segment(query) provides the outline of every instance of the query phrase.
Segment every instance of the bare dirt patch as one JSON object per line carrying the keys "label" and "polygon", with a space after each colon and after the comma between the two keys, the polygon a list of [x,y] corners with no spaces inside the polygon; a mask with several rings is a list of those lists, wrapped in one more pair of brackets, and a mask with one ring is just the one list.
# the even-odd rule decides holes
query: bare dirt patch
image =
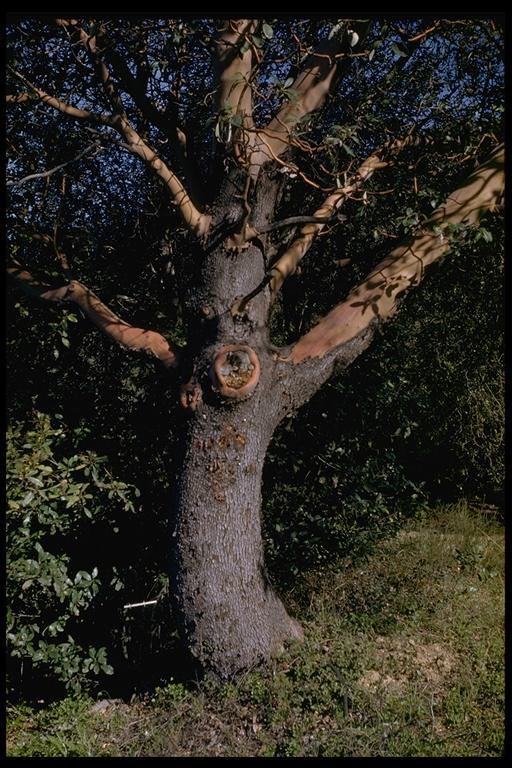
{"label": "bare dirt patch", "polygon": [[457,659],[453,652],[445,645],[441,643],[420,643],[411,638],[390,638],[379,635],[376,639],[375,659],[377,668],[368,670],[357,682],[360,686],[372,692],[379,690],[384,690],[390,693],[403,693],[411,682],[419,682],[424,684],[426,690],[433,694],[443,695],[446,691],[449,676],[457,665]]}

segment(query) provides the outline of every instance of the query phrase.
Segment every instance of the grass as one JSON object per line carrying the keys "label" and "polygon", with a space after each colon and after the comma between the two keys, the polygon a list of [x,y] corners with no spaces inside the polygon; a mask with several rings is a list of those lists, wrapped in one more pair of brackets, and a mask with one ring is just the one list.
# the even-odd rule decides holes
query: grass
{"label": "grass", "polygon": [[265,667],[247,673],[225,686],[213,680],[187,685],[171,680],[152,693],[128,702],[118,700],[98,706],[88,697],[69,698],[38,711],[25,705],[8,708],[7,752],[8,756],[502,756],[504,735],[504,546],[502,526],[491,518],[460,503],[435,509],[425,520],[413,522],[396,537],[381,543],[365,562],[351,563],[346,560],[327,570],[303,575],[287,598],[287,604],[302,621],[307,638]]}

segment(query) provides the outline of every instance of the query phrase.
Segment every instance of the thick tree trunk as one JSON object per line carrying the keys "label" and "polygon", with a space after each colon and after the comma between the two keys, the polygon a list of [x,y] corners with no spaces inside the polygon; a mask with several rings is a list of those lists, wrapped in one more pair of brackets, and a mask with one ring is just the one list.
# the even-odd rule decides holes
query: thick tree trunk
{"label": "thick tree trunk", "polygon": [[177,488],[172,547],[172,594],[181,632],[191,652],[203,668],[209,668],[226,678],[267,658],[279,651],[287,639],[300,638],[302,633],[299,624],[289,617],[283,605],[270,586],[265,572],[261,531],[261,476],[266,451],[273,427],[272,419],[265,414],[262,397],[229,408],[205,407],[190,421]]}
{"label": "thick tree trunk", "polygon": [[185,304],[189,316],[188,365],[181,391],[181,402],[189,414],[174,499],[172,541],[171,594],[182,637],[200,666],[227,678],[277,653],[286,640],[303,634],[272,589],[265,573],[261,527],[261,479],[266,450],[274,430],[284,414],[283,391],[277,371],[278,363],[268,344],[266,325],[269,303],[268,294],[258,295],[242,318],[231,311],[234,304],[262,281],[267,267],[263,242],[237,248],[228,235],[243,225],[249,209],[255,224],[266,225],[273,214],[280,179],[264,177],[250,194],[245,174],[235,169],[222,185],[212,209],[212,233],[205,249],[200,246],[193,261],[196,271],[189,273]]}

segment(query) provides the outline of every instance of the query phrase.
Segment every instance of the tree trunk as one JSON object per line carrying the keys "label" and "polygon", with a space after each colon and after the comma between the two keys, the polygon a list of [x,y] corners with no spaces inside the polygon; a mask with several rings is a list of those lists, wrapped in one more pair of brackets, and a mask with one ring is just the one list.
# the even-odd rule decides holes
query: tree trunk
{"label": "tree trunk", "polygon": [[287,639],[302,637],[299,624],[289,617],[283,605],[270,586],[265,572],[261,531],[261,477],[266,450],[274,427],[273,420],[265,414],[262,396],[234,406],[220,408],[205,406],[189,422],[176,492],[172,550],[173,554],[171,590],[182,636],[202,668],[212,669],[225,679],[268,658],[280,650]]}
{"label": "tree trunk", "polygon": [[224,181],[212,210],[212,232],[207,248],[198,247],[188,279],[185,306],[190,318],[188,343],[189,357],[188,370],[181,391],[181,404],[190,412],[174,498],[172,541],[171,594],[181,635],[202,668],[211,669],[225,679],[279,652],[286,640],[303,636],[299,625],[290,617],[269,584],[265,571],[261,530],[261,479],[266,450],[276,426],[284,415],[282,391],[275,358],[268,343],[266,325],[269,306],[268,293],[258,295],[242,318],[231,311],[236,300],[248,294],[265,276],[267,265],[262,241],[239,248],[226,237],[242,225],[249,208],[254,224],[267,225],[274,211],[280,178],[263,177],[249,195],[245,174],[236,169]]}

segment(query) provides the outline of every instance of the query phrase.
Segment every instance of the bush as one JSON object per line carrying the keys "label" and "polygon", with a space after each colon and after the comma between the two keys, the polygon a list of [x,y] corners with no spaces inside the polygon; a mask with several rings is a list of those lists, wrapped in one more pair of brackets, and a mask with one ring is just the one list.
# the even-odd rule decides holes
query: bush
{"label": "bush", "polygon": [[420,510],[427,499],[451,500],[466,496],[500,504],[504,485],[504,374],[502,285],[504,264],[503,232],[499,216],[488,213],[480,229],[460,231],[450,254],[439,268],[434,266],[422,286],[407,298],[395,319],[346,373],[332,380],[297,416],[281,426],[270,447],[265,474],[267,548],[274,573],[288,579],[304,568],[321,565],[336,556],[368,554],[375,540],[394,531],[404,519]]}
{"label": "bush", "polygon": [[19,422],[8,428],[7,435],[7,644],[10,656],[53,675],[69,689],[77,693],[91,678],[112,674],[105,647],[83,646],[79,642],[86,622],[90,621],[91,606],[100,599],[107,588],[120,589],[120,580],[98,557],[98,550],[91,548],[85,551],[81,544],[100,519],[114,521],[118,507],[133,512],[133,497],[137,492],[135,488],[113,478],[105,467],[105,459],[88,450],[70,454],[82,436],[80,429],[67,435],[65,425],[56,418],[54,422],[45,414],[35,411],[27,422]]}

